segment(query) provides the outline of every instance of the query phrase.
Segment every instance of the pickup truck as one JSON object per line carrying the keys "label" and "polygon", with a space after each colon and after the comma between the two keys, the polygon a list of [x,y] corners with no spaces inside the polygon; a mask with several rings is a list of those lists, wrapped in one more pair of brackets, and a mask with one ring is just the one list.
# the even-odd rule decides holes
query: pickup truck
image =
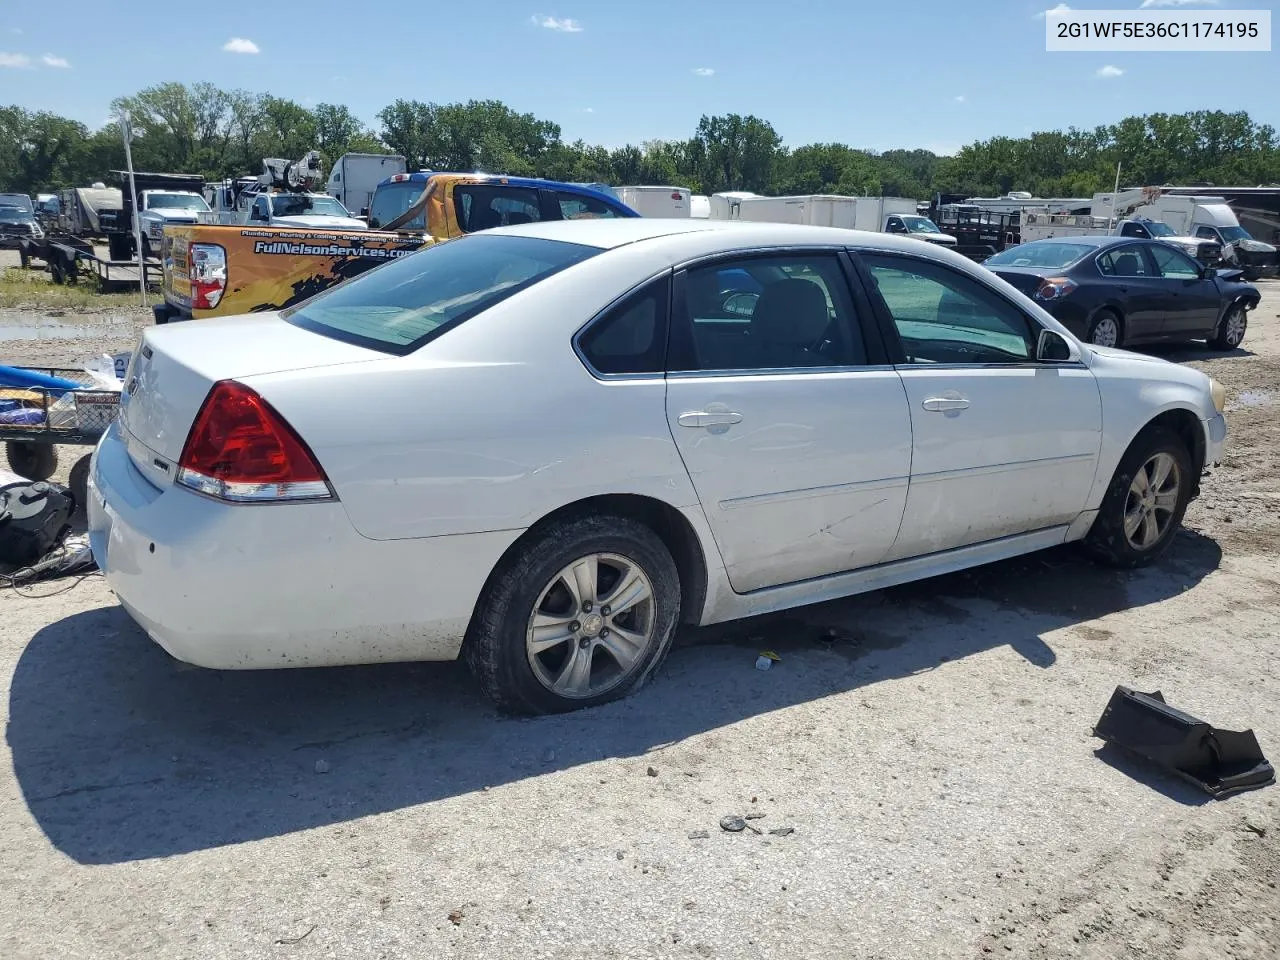
{"label": "pickup truck", "polygon": [[392,176],[378,185],[370,206],[369,230],[284,227],[248,223],[243,225],[185,224],[165,228],[163,287],[164,302],[153,307],[156,323],[276,310],[290,306],[381,263],[404,256],[428,245],[488,228],[540,220],[638,216],[615,198],[577,186],[545,180],[471,174],[415,173]]}

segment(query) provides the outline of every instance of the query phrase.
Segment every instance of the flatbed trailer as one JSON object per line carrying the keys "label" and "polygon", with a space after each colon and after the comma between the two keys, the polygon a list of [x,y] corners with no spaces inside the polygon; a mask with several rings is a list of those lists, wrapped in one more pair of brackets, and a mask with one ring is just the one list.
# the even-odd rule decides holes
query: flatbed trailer
{"label": "flatbed trailer", "polygon": [[[111,292],[139,286],[139,266],[137,260],[116,260],[99,256],[93,244],[88,239],[68,234],[58,234],[35,238],[23,238],[19,248],[20,260],[23,268],[31,268],[34,260],[42,261],[49,271],[55,284],[75,285],[82,279],[93,281],[100,292]],[[147,287],[160,287],[162,280],[162,263],[157,258],[143,261]]]}

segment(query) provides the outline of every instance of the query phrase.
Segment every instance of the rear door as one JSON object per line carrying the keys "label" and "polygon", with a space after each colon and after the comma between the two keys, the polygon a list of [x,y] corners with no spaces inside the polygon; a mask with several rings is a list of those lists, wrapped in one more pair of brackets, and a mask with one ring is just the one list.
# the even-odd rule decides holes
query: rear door
{"label": "rear door", "polygon": [[1106,290],[1118,304],[1123,316],[1125,340],[1156,338],[1161,335],[1167,308],[1170,301],[1169,291],[1150,260],[1145,255],[1143,248],[1146,244],[1136,241],[1106,250],[1095,258],[1096,266],[1103,277]]}
{"label": "rear door", "polygon": [[1191,338],[1207,336],[1218,323],[1221,299],[1216,280],[1203,278],[1200,265],[1172,245],[1160,243],[1144,244],[1166,290],[1166,309],[1162,335],[1173,338]]}
{"label": "rear door", "polygon": [[465,234],[498,227],[540,221],[544,219],[539,189],[498,183],[482,182],[478,183],[457,183],[453,189],[453,202],[457,223]]}
{"label": "rear door", "polygon": [[1036,362],[1035,345],[1040,327],[1010,301],[970,276],[937,262],[904,255],[870,252],[859,255],[870,277],[890,351],[897,358],[909,406],[913,443],[910,487],[900,531],[888,559],[904,559],[1069,523],[1081,512],[1094,477],[1101,438],[1101,399],[1092,373],[1082,364]]}
{"label": "rear door", "polygon": [[865,336],[862,322],[871,311],[863,295],[849,288],[847,259],[836,250],[812,250],[715,260],[680,271],[676,276],[667,387],[668,424],[704,509],[734,590],[741,593],[880,563],[894,543],[906,498],[911,454],[911,424],[901,380],[886,360],[878,338]]}

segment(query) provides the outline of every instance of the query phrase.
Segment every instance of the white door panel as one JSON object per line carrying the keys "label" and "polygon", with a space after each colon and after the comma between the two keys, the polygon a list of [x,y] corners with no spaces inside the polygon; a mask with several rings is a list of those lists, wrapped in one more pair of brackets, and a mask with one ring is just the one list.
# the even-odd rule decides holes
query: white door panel
{"label": "white door panel", "polygon": [[907,495],[911,454],[911,425],[901,380],[892,369],[865,369],[836,372],[808,372],[795,374],[670,376],[666,406],[670,427],[703,506],[735,591],[740,593],[850,570],[882,561],[895,540]]}
{"label": "white door panel", "polygon": [[926,364],[899,368],[908,399],[914,438],[912,476],[901,531],[887,560],[916,556],[1069,522],[1084,508],[1094,476],[1101,439],[1101,406],[1095,378],[1086,368],[1069,365],[930,369]]}

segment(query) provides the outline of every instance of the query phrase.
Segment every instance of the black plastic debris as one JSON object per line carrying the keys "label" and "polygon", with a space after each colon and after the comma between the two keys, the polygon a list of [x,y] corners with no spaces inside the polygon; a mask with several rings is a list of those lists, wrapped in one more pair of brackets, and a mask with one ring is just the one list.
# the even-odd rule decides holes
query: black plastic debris
{"label": "black plastic debris", "polygon": [[1206,722],[1168,705],[1159,691],[1147,694],[1118,685],[1093,732],[1093,736],[1130,751],[1191,782],[1216,798],[1268,785],[1275,781],[1274,767],[1265,759],[1252,729],[1240,732],[1217,729]]}

